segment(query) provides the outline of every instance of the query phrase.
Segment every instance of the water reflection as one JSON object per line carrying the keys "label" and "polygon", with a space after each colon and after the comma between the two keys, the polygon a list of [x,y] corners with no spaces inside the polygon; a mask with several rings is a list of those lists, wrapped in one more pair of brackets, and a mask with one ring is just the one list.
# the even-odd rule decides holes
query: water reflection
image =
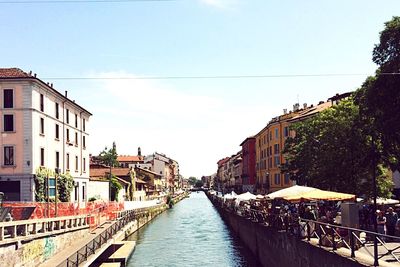
{"label": "water reflection", "polygon": [[228,266],[260,266],[251,254],[229,230],[203,192],[190,194],[190,198],[186,199],[175,205],[173,209],[166,211],[153,221],[129,237],[129,240],[133,240],[137,241],[136,249],[129,261],[128,266],[142,267],[151,266]]}

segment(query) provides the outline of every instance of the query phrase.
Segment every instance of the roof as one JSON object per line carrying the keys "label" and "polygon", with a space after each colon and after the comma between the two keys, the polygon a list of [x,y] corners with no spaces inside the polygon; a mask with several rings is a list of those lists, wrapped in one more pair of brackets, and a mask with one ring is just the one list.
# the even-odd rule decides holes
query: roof
{"label": "roof", "polygon": [[229,162],[230,157],[225,157],[227,158],[224,158],[218,161],[217,164],[220,166],[227,162],[228,160]]}
{"label": "roof", "polygon": [[250,136],[252,137],[248,137],[243,141],[242,142],[240,145],[241,146],[249,140],[254,140],[257,138],[254,136]]}
{"label": "roof", "polygon": [[[108,168],[96,168],[92,169],[91,167],[90,172],[90,177],[106,177],[109,175],[110,171],[110,169]],[[129,176],[130,170],[131,172],[130,168],[112,168],[111,171],[112,174],[118,177],[119,176]]]}
{"label": "roof", "polygon": [[32,76],[27,73],[18,68],[0,68],[0,78],[25,78],[30,77]]}
{"label": "roof", "polygon": [[146,182],[141,179],[137,178],[135,178],[135,182],[137,183],[144,184],[148,184]]}
{"label": "roof", "polygon": [[298,115],[288,120],[290,122],[298,121],[306,119],[328,108],[332,106],[332,103],[328,101],[329,102],[324,102],[319,104],[316,106],[312,106],[299,113]]}
{"label": "roof", "polygon": [[59,92],[50,85],[48,84],[36,77],[35,73],[32,77],[32,72],[28,73],[27,73],[22,70],[18,68],[0,68],[0,81],[1,79],[8,80],[30,80],[35,81],[41,84],[58,95],[60,97],[67,100],[69,104],[73,105],[81,109],[90,115],[94,115],[84,108],[68,98]]}
{"label": "roof", "polygon": [[147,172],[160,177],[163,176],[157,173],[143,168],[136,166],[135,169],[139,169],[141,171]]}
{"label": "roof", "polygon": [[132,162],[144,161],[144,157],[142,156],[132,156],[126,155],[122,155],[117,157],[118,162],[129,162],[134,161]]}

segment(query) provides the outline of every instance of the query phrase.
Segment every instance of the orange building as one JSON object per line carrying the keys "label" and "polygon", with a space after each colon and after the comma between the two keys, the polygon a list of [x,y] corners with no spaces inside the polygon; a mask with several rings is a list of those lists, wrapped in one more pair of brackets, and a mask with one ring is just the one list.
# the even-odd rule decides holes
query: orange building
{"label": "orange building", "polygon": [[280,169],[281,165],[285,163],[285,159],[282,152],[287,138],[294,135],[294,132],[289,130],[291,124],[309,118],[325,109],[331,107],[334,103],[331,98],[326,102],[321,102],[315,106],[307,106],[305,103],[301,109],[297,103],[293,107],[293,111],[288,112],[284,109],[284,114],[274,118],[256,135],[256,171],[257,175],[256,186],[256,192],[263,194],[276,191],[293,185],[293,181],[290,180],[288,175],[282,173]]}

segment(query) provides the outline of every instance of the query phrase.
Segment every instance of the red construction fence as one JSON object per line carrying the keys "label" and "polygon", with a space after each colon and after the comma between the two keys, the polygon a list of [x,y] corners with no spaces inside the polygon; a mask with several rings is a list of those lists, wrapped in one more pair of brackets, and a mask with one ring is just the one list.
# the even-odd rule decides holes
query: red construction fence
{"label": "red construction fence", "polygon": [[109,219],[115,219],[118,211],[122,211],[125,205],[121,202],[113,202],[96,201],[92,202],[88,202],[83,204],[76,203],[62,202],[57,203],[57,210],[54,201],[49,203],[43,202],[4,202],[2,207],[11,207],[11,213],[13,220],[36,219],[70,216],[79,215],[88,215],[91,228],[95,228],[103,222]]}

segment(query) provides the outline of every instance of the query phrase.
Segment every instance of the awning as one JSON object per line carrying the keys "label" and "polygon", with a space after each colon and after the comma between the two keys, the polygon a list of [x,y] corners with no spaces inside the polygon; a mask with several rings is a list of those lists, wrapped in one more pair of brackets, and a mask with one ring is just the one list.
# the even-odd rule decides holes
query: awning
{"label": "awning", "polygon": [[266,196],[269,197],[270,199],[279,198],[283,198],[297,195],[303,193],[312,191],[316,190],[316,188],[304,186],[295,185],[269,194]]}
{"label": "awning", "polygon": [[334,201],[338,201],[351,200],[355,201],[355,195],[351,194],[342,193],[317,189],[307,192],[305,192],[295,195],[284,197],[285,200],[291,201],[295,202],[303,200],[319,200]]}

